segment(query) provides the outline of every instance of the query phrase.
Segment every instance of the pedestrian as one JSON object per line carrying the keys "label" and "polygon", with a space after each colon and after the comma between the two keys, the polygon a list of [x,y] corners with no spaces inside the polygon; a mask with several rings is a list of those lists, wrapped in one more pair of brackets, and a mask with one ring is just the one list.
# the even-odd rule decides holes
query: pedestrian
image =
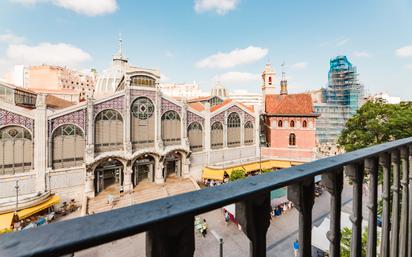
{"label": "pedestrian", "polygon": [[205,219],[203,219],[202,230],[202,236],[205,237],[206,237],[207,233],[207,224]]}
{"label": "pedestrian", "polygon": [[230,218],[229,214],[227,210],[224,210],[224,214],[225,222],[226,226],[227,226],[230,220]]}
{"label": "pedestrian", "polygon": [[299,245],[298,240],[295,240],[294,244],[293,242],[294,256],[297,257],[298,257],[299,247]]}

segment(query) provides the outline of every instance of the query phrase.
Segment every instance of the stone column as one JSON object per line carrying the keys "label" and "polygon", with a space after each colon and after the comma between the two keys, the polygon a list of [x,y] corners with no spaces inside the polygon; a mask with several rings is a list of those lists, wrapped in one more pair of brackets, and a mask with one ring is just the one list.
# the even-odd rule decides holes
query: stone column
{"label": "stone column", "polygon": [[223,150],[225,147],[226,149],[228,145],[227,144],[227,117],[228,115],[226,111],[224,115],[223,128]]}
{"label": "stone column", "polygon": [[45,192],[46,188],[46,178],[47,156],[47,126],[47,120],[46,97],[44,94],[39,94],[37,97],[36,108],[35,112],[34,137],[34,169],[36,173],[36,192],[41,193]]}
{"label": "stone column", "polygon": [[130,85],[131,81],[128,77],[125,82],[125,88],[124,115],[124,146],[125,156],[131,156],[132,154],[131,133],[131,109],[130,111],[131,98]]}
{"label": "stone column", "polygon": [[132,166],[130,161],[126,161],[124,164],[124,168],[125,167],[123,174],[124,172],[123,188],[125,193],[132,192],[133,190],[132,175],[133,171]]}
{"label": "stone column", "polygon": [[[163,142],[161,136],[161,117],[162,113],[161,98],[161,94],[158,90],[156,93],[155,100],[156,111],[154,112],[155,118],[155,148],[157,152],[162,152],[163,150]],[[157,170],[157,166],[156,164],[156,168]]]}
{"label": "stone column", "polygon": [[164,181],[163,170],[163,162],[160,162],[159,157],[156,157],[155,160],[155,183],[158,184],[163,184],[165,180]]}
{"label": "stone column", "polygon": [[93,169],[89,168],[86,168],[85,183],[85,191],[84,191],[86,196],[90,198],[91,198],[95,197],[95,193],[94,182],[95,177]]}
{"label": "stone column", "polygon": [[[244,146],[245,145],[244,142],[244,131],[245,133],[244,129],[245,119],[244,115],[245,117],[243,110],[240,115],[240,129],[241,133],[240,140],[240,146]],[[241,148],[240,151],[241,153]]]}
{"label": "stone column", "polygon": [[86,144],[85,159],[86,163],[92,163],[94,159],[94,134],[95,136],[94,129],[94,112],[93,99],[91,98],[87,98],[87,115],[85,118],[87,119],[86,136]]}
{"label": "stone column", "polygon": [[190,165],[190,161],[186,154],[182,154],[182,165],[181,169],[182,173],[182,176],[186,178],[190,176],[190,171],[189,167]]}
{"label": "stone column", "polygon": [[206,165],[209,165],[210,163],[211,142],[211,126],[210,113],[208,112],[204,112],[204,118],[203,135],[203,139],[204,151],[206,152],[207,156],[207,161]]}

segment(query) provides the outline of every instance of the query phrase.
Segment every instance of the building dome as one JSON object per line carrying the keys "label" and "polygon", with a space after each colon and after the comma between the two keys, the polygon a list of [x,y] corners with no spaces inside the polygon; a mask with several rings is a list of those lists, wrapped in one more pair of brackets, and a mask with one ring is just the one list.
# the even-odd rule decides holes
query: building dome
{"label": "building dome", "polygon": [[100,96],[104,96],[113,94],[116,90],[127,69],[127,62],[123,64],[119,65],[119,63],[113,62],[112,67],[108,68],[110,69],[105,70],[100,74],[98,76],[95,89],[95,96],[99,97]]}
{"label": "building dome", "polygon": [[226,89],[220,82],[216,83],[214,87],[212,88],[211,92],[211,96],[217,96],[221,98],[225,98],[229,95]]}
{"label": "building dome", "polygon": [[123,54],[122,45],[122,40],[120,37],[119,42],[119,49],[117,53],[113,57],[112,61],[112,65],[109,69],[105,70],[100,74],[98,76],[96,84],[94,96],[98,97],[105,96],[113,94],[116,90],[119,84],[129,67],[128,60]]}

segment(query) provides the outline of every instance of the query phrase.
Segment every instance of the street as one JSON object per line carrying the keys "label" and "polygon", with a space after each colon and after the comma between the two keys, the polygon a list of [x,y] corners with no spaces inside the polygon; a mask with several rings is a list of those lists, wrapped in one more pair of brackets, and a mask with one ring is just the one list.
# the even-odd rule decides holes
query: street
{"label": "street", "polygon": [[[196,244],[195,257],[210,257],[219,256],[219,241],[209,232],[213,230],[224,239],[224,256],[231,257],[248,256],[249,248],[249,242],[245,234],[233,223],[225,224],[223,213],[221,209],[217,209],[199,216],[207,220],[208,228],[208,234],[204,239],[197,231],[195,236]],[[267,256],[280,257],[293,256],[292,242],[297,239],[298,225],[298,214],[295,208],[280,217],[272,218],[270,227],[267,233]],[[131,237],[127,238],[89,249],[80,252],[75,254],[76,257],[96,256],[103,257],[115,256],[120,257],[132,256],[141,257],[145,257],[145,240],[144,233]],[[326,216],[327,217],[330,211],[330,198],[328,193],[324,192],[321,196],[316,198],[313,210],[313,225],[318,226]],[[351,213],[352,187],[346,183],[342,195],[343,211]]]}

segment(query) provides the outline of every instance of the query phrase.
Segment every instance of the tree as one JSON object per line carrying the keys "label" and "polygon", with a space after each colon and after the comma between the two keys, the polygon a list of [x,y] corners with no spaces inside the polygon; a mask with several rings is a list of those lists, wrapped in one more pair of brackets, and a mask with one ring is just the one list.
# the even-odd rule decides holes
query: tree
{"label": "tree", "polygon": [[236,169],[232,171],[229,177],[229,181],[234,181],[240,179],[244,179],[246,177],[245,172],[245,170],[243,169]]}
{"label": "tree", "polygon": [[[352,229],[351,229],[347,227],[343,227],[341,231],[341,257],[350,257],[351,245],[352,233]],[[366,257],[367,249],[367,244],[368,236],[367,229],[366,227],[362,234],[362,257]]]}
{"label": "tree", "polygon": [[338,144],[343,147],[347,151],[351,151],[363,148],[369,146],[403,138],[412,136],[412,103],[391,104],[387,104],[380,100],[376,100],[374,101],[369,101],[362,106],[357,112],[357,113],[348,120],[338,140]]}

